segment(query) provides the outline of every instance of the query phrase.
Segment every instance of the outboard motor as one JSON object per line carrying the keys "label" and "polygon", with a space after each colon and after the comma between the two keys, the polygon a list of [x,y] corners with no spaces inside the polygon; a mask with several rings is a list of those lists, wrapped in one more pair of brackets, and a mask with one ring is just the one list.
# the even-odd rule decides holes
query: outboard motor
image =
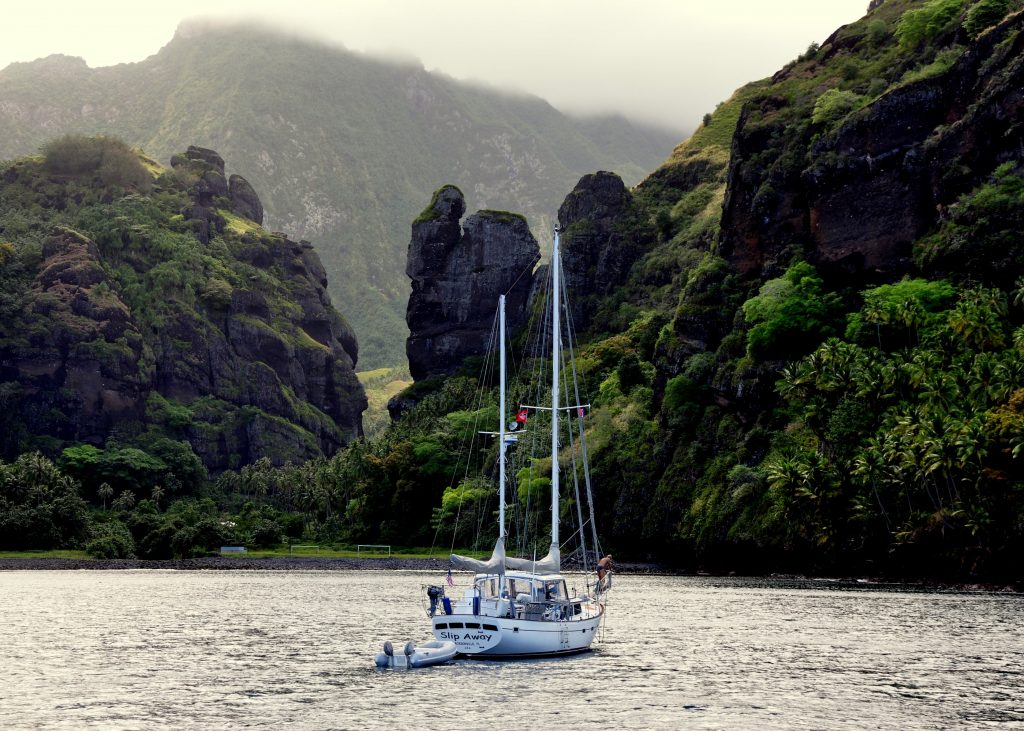
{"label": "outboard motor", "polygon": [[427,587],[427,595],[430,600],[429,615],[430,617],[434,617],[436,613],[438,603],[444,595],[444,586],[431,585]]}
{"label": "outboard motor", "polygon": [[407,641],[404,647],[404,655],[407,657],[411,657],[415,651],[415,644],[411,641]]}
{"label": "outboard motor", "polygon": [[389,657],[393,657],[394,653],[392,643],[389,641],[385,641],[383,648],[385,655]]}

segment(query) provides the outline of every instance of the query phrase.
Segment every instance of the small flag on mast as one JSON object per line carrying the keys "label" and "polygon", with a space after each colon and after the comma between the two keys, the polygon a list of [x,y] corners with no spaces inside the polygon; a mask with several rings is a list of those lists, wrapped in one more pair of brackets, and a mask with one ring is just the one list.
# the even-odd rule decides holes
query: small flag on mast
{"label": "small flag on mast", "polygon": [[524,408],[517,413],[516,417],[516,422],[522,424],[526,422],[528,418],[528,409]]}

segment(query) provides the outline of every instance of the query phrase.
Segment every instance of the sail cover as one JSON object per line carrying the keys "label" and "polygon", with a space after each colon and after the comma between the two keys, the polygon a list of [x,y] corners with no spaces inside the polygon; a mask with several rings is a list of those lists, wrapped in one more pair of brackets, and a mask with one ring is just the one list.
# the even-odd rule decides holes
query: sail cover
{"label": "sail cover", "polygon": [[486,561],[450,553],[450,562],[453,568],[472,571],[479,573],[504,574],[506,560],[504,544],[504,539],[499,537],[496,542],[490,558]]}
{"label": "sail cover", "polygon": [[514,558],[510,557],[505,559],[505,564],[508,568],[527,571],[540,574],[555,574],[560,573],[560,551],[558,545],[552,545],[547,555],[540,559]]}
{"label": "sail cover", "polygon": [[560,573],[560,551],[558,547],[553,545],[545,557],[537,559],[506,557],[503,539],[499,538],[496,542],[490,558],[486,560],[481,560],[456,554],[450,554],[450,561],[453,568],[481,573],[494,574],[503,574],[506,568],[540,574],[553,574]]}

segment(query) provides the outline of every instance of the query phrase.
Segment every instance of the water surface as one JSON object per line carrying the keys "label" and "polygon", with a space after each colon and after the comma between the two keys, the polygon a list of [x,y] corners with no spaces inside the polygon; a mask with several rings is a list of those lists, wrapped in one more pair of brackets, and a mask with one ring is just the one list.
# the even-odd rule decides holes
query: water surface
{"label": "water surface", "polygon": [[410,671],[378,671],[372,659],[384,640],[427,639],[427,622],[420,603],[421,586],[441,577],[417,572],[191,572],[185,571],[0,571],[0,728],[172,728],[419,729],[551,728],[555,724],[593,723],[599,729],[731,728],[875,728],[1024,727],[1024,596],[902,592],[876,587],[845,587],[829,583],[618,575],[603,635],[594,652],[570,658],[508,662],[461,660],[447,666]]}

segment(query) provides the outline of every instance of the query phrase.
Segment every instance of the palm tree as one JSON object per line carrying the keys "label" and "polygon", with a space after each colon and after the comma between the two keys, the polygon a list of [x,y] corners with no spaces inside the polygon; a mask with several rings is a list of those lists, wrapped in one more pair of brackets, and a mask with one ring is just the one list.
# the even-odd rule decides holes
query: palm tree
{"label": "palm tree", "polygon": [[107,510],[107,501],[114,495],[114,489],[108,483],[104,482],[99,487],[97,490],[97,495],[101,498],[104,510]]}
{"label": "palm tree", "polygon": [[123,490],[113,503],[114,508],[121,511],[130,511],[135,504],[135,495],[129,490]]}
{"label": "palm tree", "polygon": [[878,489],[878,480],[885,472],[886,466],[881,445],[876,437],[872,437],[866,448],[857,455],[853,462],[853,475],[870,484],[886,525],[887,530],[892,534],[892,527],[889,516]]}
{"label": "palm tree", "polygon": [[155,505],[159,510],[159,503],[165,493],[164,489],[159,485],[155,485],[152,490],[151,497]]}

